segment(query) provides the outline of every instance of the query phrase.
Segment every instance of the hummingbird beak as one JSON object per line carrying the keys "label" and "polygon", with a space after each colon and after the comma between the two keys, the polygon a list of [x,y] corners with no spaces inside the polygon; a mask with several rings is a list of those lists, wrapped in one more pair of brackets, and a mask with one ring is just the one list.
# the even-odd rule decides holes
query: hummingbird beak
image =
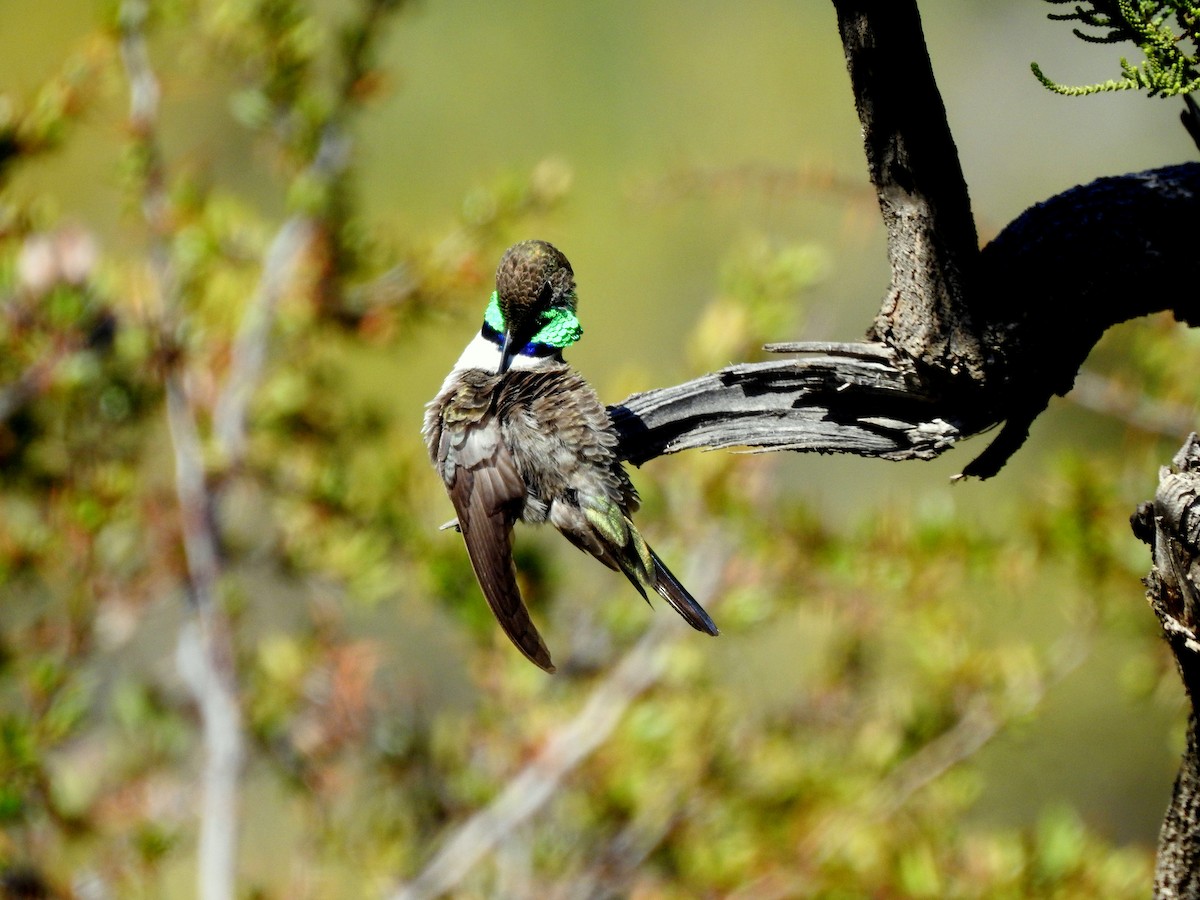
{"label": "hummingbird beak", "polygon": [[514,358],[518,352],[521,346],[514,342],[510,331],[506,331],[502,348],[501,359],[498,370],[498,375],[503,375],[508,371]]}

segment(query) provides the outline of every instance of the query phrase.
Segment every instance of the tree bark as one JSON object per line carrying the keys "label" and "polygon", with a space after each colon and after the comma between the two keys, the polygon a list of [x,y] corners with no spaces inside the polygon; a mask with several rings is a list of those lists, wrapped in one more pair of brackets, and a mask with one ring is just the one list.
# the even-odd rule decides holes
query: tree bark
{"label": "tree bark", "polygon": [[978,255],[978,241],[967,188],[925,45],[916,4],[881,0],[835,0],[838,23],[863,136],[868,169],[885,225],[892,280],[869,336],[888,344],[918,364],[931,377],[984,377],[984,353],[966,304]]}
{"label": "tree bark", "polygon": [[1135,533],[1152,548],[1153,566],[1146,581],[1148,601],[1159,620],[1181,676],[1190,706],[1186,747],[1159,838],[1155,885],[1155,898],[1200,898],[1200,758],[1197,724],[1200,713],[1200,591],[1196,588],[1200,575],[1200,440],[1194,432],[1173,460],[1174,469],[1163,468],[1154,502],[1141,505],[1132,521]]}

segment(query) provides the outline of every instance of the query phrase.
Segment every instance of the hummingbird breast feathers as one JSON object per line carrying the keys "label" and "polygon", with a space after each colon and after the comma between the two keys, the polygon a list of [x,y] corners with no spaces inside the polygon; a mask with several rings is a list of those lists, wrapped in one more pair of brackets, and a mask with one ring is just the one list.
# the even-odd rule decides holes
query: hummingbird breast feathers
{"label": "hummingbird breast feathers", "polygon": [[512,451],[518,469],[526,481],[529,494],[549,504],[561,502],[579,506],[582,498],[598,496],[627,510],[637,510],[637,494],[616,457],[616,439],[606,410],[589,384],[565,363],[552,363],[534,371],[516,373],[501,387],[495,407],[505,443]]}

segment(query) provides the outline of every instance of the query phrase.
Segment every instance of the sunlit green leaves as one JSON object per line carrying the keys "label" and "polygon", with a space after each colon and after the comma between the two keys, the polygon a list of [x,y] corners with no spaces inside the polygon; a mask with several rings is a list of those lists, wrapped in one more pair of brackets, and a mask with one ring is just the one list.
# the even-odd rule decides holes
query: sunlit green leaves
{"label": "sunlit green leaves", "polygon": [[[1200,87],[1200,7],[1194,0],[1095,0],[1082,4],[1074,0],[1045,0],[1051,4],[1072,6],[1073,12],[1049,15],[1049,19],[1080,22],[1080,26],[1073,29],[1075,35],[1084,41],[1103,44],[1126,42],[1136,45],[1145,57],[1141,64],[1135,64],[1122,57],[1119,61],[1122,78],[1084,86],[1070,86],[1059,84],[1043,73],[1037,62],[1031,65],[1033,73],[1044,86],[1057,93],[1076,96],[1102,92],[1137,89],[1146,91],[1149,96],[1167,97],[1190,93]],[[1096,29],[1099,33],[1082,29]]]}

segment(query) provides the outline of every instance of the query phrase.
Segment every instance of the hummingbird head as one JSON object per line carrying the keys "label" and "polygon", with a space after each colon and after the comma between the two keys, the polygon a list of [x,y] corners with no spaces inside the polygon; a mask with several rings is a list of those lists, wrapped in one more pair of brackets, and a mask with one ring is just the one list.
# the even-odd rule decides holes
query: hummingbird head
{"label": "hummingbird head", "polygon": [[519,243],[507,250],[499,264],[496,275],[496,291],[485,315],[485,328],[490,327],[503,340],[499,374],[506,372],[517,355],[537,357],[559,357],[563,349],[579,339],[582,329],[576,315],[576,294],[572,267],[564,254],[546,241],[531,240]]}

